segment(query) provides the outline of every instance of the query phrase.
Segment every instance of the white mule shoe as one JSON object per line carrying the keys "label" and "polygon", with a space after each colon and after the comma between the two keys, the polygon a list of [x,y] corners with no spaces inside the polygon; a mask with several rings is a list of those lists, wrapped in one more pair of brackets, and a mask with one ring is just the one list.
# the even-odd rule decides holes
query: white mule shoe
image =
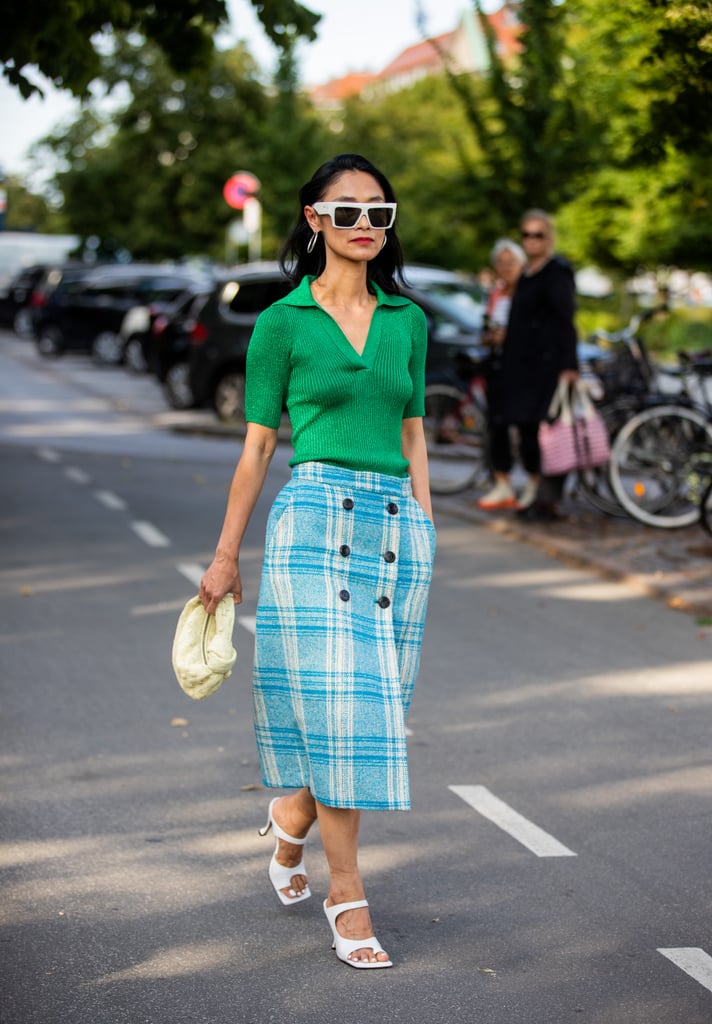
{"label": "white mule shoe", "polygon": [[365,948],[372,949],[375,957],[378,953],[385,953],[375,935],[364,939],[348,939],[340,935],[336,926],[337,918],[346,911],[364,907],[368,907],[368,901],[362,900],[328,906],[324,901],[324,911],[332,931],[333,938],[332,947],[336,952],[338,958],[350,966],[359,969],[389,968],[393,966],[392,961],[386,960],[363,961],[350,959],[351,954],[359,949]]}
{"label": "white mule shoe", "polygon": [[[276,838],[276,843],[274,852],[270,862],[268,874],[271,882],[282,904],[288,906],[302,901],[310,897],[311,893],[308,884],[299,895],[292,887],[292,876],[297,875],[306,875],[303,857],[298,865],[291,867],[284,866],[277,861],[277,854],[280,839],[291,844],[303,846],[307,842],[305,838],[296,838],[289,835],[275,822],[273,815],[273,806],[280,797],[276,797],[270,803],[268,811],[268,820],[266,825],[258,831],[259,835],[266,836],[271,828]],[[287,895],[283,891],[286,887],[293,896]]]}

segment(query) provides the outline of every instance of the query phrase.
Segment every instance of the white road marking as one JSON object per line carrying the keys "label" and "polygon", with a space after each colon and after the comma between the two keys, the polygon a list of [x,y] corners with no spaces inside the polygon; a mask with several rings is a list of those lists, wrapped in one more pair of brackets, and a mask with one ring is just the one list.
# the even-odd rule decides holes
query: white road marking
{"label": "white road marking", "polygon": [[36,450],[36,453],[39,458],[50,463],[56,463],[61,461],[61,457],[60,453],[52,449],[46,448],[41,448]]}
{"label": "white road marking", "polygon": [[182,599],[172,601],[160,602],[148,605],[135,606],[130,609],[130,615],[134,617],[169,613],[176,614],[182,611],[186,601]]}
{"label": "white road marking", "polygon": [[96,491],[93,496],[108,509],[117,510],[125,510],[127,506],[124,500],[110,491]]}
{"label": "white road marking", "polygon": [[238,624],[254,635],[256,630],[256,616],[239,615],[237,619]]}
{"label": "white road marking", "polygon": [[197,563],[182,563],[177,565],[177,570],[190,582],[195,586],[197,591],[205,571],[203,567]]}
{"label": "white road marking", "polygon": [[170,540],[149,522],[141,521],[134,521],[131,525],[135,533],[148,545],[152,547],[165,547],[170,546]]}
{"label": "white road marking", "polygon": [[83,470],[77,467],[70,466],[65,468],[64,472],[67,477],[74,482],[80,484],[85,485],[90,482],[90,476]]}
{"label": "white road marking", "polygon": [[703,949],[694,947],[688,948],[658,948],[658,952],[664,956],[708,990],[712,991],[712,958]]}
{"label": "white road marking", "polygon": [[570,856],[578,855],[562,844],[555,838],[521,815],[483,786],[469,785],[452,785],[447,787],[474,809],[494,823],[539,857]]}

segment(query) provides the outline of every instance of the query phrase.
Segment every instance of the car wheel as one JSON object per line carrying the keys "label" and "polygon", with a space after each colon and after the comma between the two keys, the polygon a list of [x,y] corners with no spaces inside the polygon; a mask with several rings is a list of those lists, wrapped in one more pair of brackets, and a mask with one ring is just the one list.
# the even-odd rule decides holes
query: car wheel
{"label": "car wheel", "polygon": [[13,321],[13,329],[18,336],[25,338],[29,338],[33,336],[31,311],[27,307],[22,307],[17,312]]}
{"label": "car wheel", "polygon": [[189,365],[186,361],[176,364],[169,369],[166,375],[163,387],[166,400],[171,407],[178,410],[190,409],[194,406],[195,402],[189,381]]}
{"label": "car wheel", "polygon": [[223,375],[218,382],[215,391],[213,402],[215,410],[219,418],[224,421],[244,421],[245,411],[244,405],[245,395],[245,374],[232,371]]}
{"label": "car wheel", "polygon": [[59,356],[63,350],[63,339],[61,331],[56,327],[48,326],[41,328],[36,340],[36,347],[39,354],[46,358],[51,358]]}
{"label": "car wheel", "polygon": [[107,331],[103,331],[95,336],[92,345],[92,352],[95,359],[100,363],[114,365],[119,364],[122,360],[123,355],[120,337],[115,332]]}
{"label": "car wheel", "polygon": [[144,353],[143,346],[139,337],[133,336],[128,339],[124,351],[124,360],[127,366],[134,372],[138,374],[145,374],[148,370],[148,365]]}

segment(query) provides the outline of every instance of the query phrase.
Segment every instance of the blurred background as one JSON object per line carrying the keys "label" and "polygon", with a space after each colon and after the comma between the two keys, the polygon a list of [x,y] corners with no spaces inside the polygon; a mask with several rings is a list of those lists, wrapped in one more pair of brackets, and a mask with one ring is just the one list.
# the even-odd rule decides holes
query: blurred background
{"label": "blurred background", "polygon": [[[213,267],[275,257],[296,213],[295,194],[317,165],[339,151],[361,151],[389,174],[400,201],[399,230],[408,262],[434,265],[485,280],[491,246],[499,236],[516,233],[521,212],[532,205],[549,210],[557,220],[558,246],[578,270],[580,331],[618,328],[637,307],[669,298],[674,308],[658,338],[652,323],[648,342],[658,350],[703,347],[712,341],[712,216],[710,176],[712,88],[712,14],[707,3],[678,0],[633,0],[621,6],[594,0],[523,0],[517,3],[417,0],[295,3],[210,0],[118,4],[108,1],[54,13],[17,9],[10,15],[2,44],[0,171],[0,291],[22,267],[68,257],[84,263],[167,262]],[[245,172],[254,187],[231,204],[225,183]],[[66,237],[43,256],[38,236]]]}

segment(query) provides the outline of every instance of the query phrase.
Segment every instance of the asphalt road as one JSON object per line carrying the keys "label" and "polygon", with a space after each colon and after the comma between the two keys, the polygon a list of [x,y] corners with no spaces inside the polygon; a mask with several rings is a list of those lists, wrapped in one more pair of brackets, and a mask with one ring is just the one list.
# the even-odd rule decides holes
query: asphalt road
{"label": "asphalt road", "polygon": [[328,876],[316,833],[305,851],[314,898],[288,911],[280,906],[266,878],[271,842],[258,836],[270,795],[261,785],[250,721],[252,628],[266,510],[287,474],[288,449],[280,447],[246,540],[242,563],[247,595],[235,631],[239,660],[232,678],[208,701],[194,704],[180,691],[169,664],[174,624],[215,544],[237,448],[236,441],[176,436],[152,424],[158,394],[152,382],[75,359],[44,365],[11,336],[0,334],[0,661],[2,685],[1,1024],[369,1024],[376,1021],[494,1024],[708,1024],[712,1019],[712,936],[710,890],[712,639],[694,620],[616,584],[552,561],[534,548],[441,513],[438,518],[439,546],[419,683],[409,721],[413,811],[363,816],[361,860],[377,932],[398,965],[393,970],[357,973],[335,959],[322,909]]}

